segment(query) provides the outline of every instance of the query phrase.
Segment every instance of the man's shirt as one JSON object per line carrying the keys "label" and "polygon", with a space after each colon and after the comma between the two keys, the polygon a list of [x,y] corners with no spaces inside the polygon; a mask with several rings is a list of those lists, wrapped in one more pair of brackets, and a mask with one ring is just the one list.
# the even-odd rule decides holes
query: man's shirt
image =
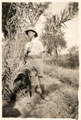
{"label": "man's shirt", "polygon": [[37,38],[35,38],[30,42],[28,42],[25,46],[25,54],[29,48],[30,50],[30,51],[28,55],[29,56],[35,55],[39,55],[43,52],[45,51],[43,46],[42,42],[38,40],[38,36]]}

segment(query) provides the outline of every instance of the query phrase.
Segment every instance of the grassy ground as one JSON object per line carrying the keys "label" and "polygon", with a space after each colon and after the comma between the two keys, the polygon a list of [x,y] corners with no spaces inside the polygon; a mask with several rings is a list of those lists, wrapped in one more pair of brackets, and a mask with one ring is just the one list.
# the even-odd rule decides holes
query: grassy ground
{"label": "grassy ground", "polygon": [[[45,77],[44,75],[44,80],[46,91],[47,91],[46,94],[49,98],[49,100],[47,101],[42,100],[39,95],[35,94],[31,100],[30,104],[29,102],[28,104],[29,99],[30,99],[28,94],[23,95],[20,99],[18,99],[14,105],[8,105],[12,107],[9,108],[8,106],[4,106],[3,108],[4,117],[6,116],[11,117],[9,116],[16,117],[22,117],[26,118],[30,117],[43,118],[76,118],[77,120],[78,116],[78,87],[79,73],[78,69],[74,70],[75,69],[69,69],[57,66],[56,67],[53,63],[52,65],[49,59],[47,59],[46,61],[45,59],[44,69]],[[12,109],[12,113],[11,111]]]}

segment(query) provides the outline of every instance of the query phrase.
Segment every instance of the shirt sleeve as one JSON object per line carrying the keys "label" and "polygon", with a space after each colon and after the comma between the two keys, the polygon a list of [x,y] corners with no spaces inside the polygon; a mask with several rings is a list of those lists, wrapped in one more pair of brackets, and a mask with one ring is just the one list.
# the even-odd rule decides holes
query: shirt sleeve
{"label": "shirt sleeve", "polygon": [[45,51],[45,49],[42,42],[40,42],[40,51],[43,52]]}
{"label": "shirt sleeve", "polygon": [[29,44],[28,42],[25,46],[24,54],[25,53],[26,53],[29,46]]}

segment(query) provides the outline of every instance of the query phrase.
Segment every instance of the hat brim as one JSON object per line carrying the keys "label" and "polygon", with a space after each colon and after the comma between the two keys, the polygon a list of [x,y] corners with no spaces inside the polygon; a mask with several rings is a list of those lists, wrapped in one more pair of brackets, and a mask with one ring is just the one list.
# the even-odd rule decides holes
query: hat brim
{"label": "hat brim", "polygon": [[37,37],[38,35],[36,31],[31,29],[27,30],[25,32],[28,36],[28,34],[30,31],[35,33],[34,37]]}

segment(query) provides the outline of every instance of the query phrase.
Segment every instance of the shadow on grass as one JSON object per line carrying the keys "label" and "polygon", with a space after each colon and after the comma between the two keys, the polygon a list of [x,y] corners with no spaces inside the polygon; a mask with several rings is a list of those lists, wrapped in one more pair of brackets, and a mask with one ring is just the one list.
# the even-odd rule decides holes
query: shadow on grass
{"label": "shadow on grass", "polygon": [[[68,96],[66,92],[64,92],[64,95],[61,90],[61,88],[63,89],[64,84],[60,83],[62,84],[54,83],[56,84],[52,84],[46,87],[46,96],[50,97],[49,95],[54,92],[58,91],[57,94],[61,93],[63,94],[64,98],[63,96],[64,101],[63,102],[65,101],[66,106],[67,104],[68,110],[70,106],[72,108],[72,112],[68,113],[67,111],[68,117],[70,116],[72,118],[77,118],[77,113],[78,115],[77,111],[78,111],[77,109],[78,105],[74,103],[76,103],[77,102],[72,99],[71,101],[71,97],[74,97],[72,96]],[[41,103],[42,99],[39,94],[38,97],[35,97],[34,101],[30,101],[33,102],[29,104],[29,105],[31,109],[28,109],[27,105],[24,110],[24,107],[23,110],[23,114],[24,112],[23,116],[20,117],[26,118],[30,118],[28,117],[34,118],[32,117],[37,118],[43,118],[44,116],[43,111],[42,113],[42,108],[41,104],[43,103],[42,101]],[[21,115],[20,111],[16,108],[13,108],[15,104],[16,103],[10,103],[12,104],[7,105],[9,104],[3,106],[3,117],[17,117]],[[59,114],[58,112],[58,116],[57,114],[54,118],[57,118],[59,116],[60,118],[62,113],[61,110]],[[36,110],[36,104],[39,104],[40,105],[38,111],[34,111]],[[49,104],[49,102],[44,100],[44,101],[44,105],[46,101],[46,103],[48,102]],[[65,116],[63,112],[63,116],[66,117],[66,113]],[[21,106],[23,107],[22,104],[21,102]],[[71,105],[68,104],[71,103]],[[49,116],[50,118],[52,117],[50,116]],[[75,113],[75,117],[74,115]]]}
{"label": "shadow on grass", "polygon": [[[53,92],[59,91],[57,92],[58,94],[61,93],[60,95],[63,94],[63,96],[62,96],[63,98],[62,98],[64,103],[63,105],[65,104],[65,106],[62,107],[65,107],[65,113],[62,113],[62,111],[60,111],[60,113],[57,114],[54,118],[60,117],[59,118],[63,116],[64,119],[66,117],[66,113],[67,113],[67,116],[68,118],[70,117],[74,119],[77,118],[77,115],[78,115],[78,105],[77,105],[77,101],[76,101],[72,99],[72,102],[71,102],[71,97],[73,97],[73,96],[70,96],[68,97],[67,93],[64,93],[64,94],[61,92],[61,88],[63,88],[63,85],[62,84],[53,84],[49,86],[46,88],[46,96],[51,97],[49,96],[50,95],[50,93],[53,93]],[[42,99],[41,99],[41,97],[38,98],[35,98],[35,100],[32,105],[32,103],[31,110],[23,112],[26,114],[24,114],[24,118],[28,118],[28,117],[43,118],[44,117],[44,114],[42,113],[42,109],[44,109],[41,107],[42,102],[41,102]],[[36,104],[40,104],[40,106],[39,106],[40,108],[38,109],[38,112],[35,112],[36,109]],[[70,103],[71,102],[71,105],[70,106],[67,104],[68,101]],[[46,101],[46,103],[48,102],[49,103],[49,101]],[[68,97],[68,99],[66,99],[66,97]],[[44,100],[44,104],[45,104],[45,100]],[[67,106],[67,109],[66,108],[65,106]],[[72,109],[70,110],[70,108]],[[67,109],[69,110],[67,111]],[[49,116],[51,118],[51,116]],[[57,100],[60,101],[60,100]],[[62,108],[61,109],[62,110]],[[62,115],[62,114],[64,114]],[[65,95],[66,95],[66,96]],[[61,97],[61,96],[60,96]],[[64,99],[65,98],[65,99]],[[76,98],[77,99],[77,98]],[[47,105],[47,104],[46,104]],[[58,106],[58,105],[57,106]],[[63,108],[64,109],[64,108]],[[57,109],[58,110],[58,109]],[[60,110],[60,109],[59,109]],[[54,112],[54,111],[53,111]],[[39,113],[38,112],[39,112]]]}
{"label": "shadow on grass", "polygon": [[[24,111],[24,116],[23,116],[24,118],[28,118],[28,117],[43,118],[44,116],[43,116],[44,114],[42,112],[41,109],[44,109],[41,107],[41,104],[43,104],[43,102],[44,102],[45,105],[45,101],[47,105],[47,102],[50,102],[43,99],[40,97],[40,94],[38,93],[38,97],[36,97],[34,101],[32,101],[31,110],[28,111]],[[59,85],[53,84],[46,88],[45,95],[49,97],[49,95],[52,92],[56,91],[58,89],[61,87]],[[40,113],[37,112],[37,113],[33,111],[36,109],[36,104],[39,104],[40,106],[39,107],[40,107],[39,110],[38,110]],[[50,100],[50,99],[49,100]],[[43,100],[43,101],[42,100]],[[41,102],[42,101],[42,102]],[[42,115],[43,114],[43,115]],[[51,117],[51,116],[50,117]]]}
{"label": "shadow on grass", "polygon": [[2,107],[2,117],[17,117],[21,115],[18,109],[14,108],[13,108],[15,104],[15,102],[13,102],[9,104],[4,104]]}

